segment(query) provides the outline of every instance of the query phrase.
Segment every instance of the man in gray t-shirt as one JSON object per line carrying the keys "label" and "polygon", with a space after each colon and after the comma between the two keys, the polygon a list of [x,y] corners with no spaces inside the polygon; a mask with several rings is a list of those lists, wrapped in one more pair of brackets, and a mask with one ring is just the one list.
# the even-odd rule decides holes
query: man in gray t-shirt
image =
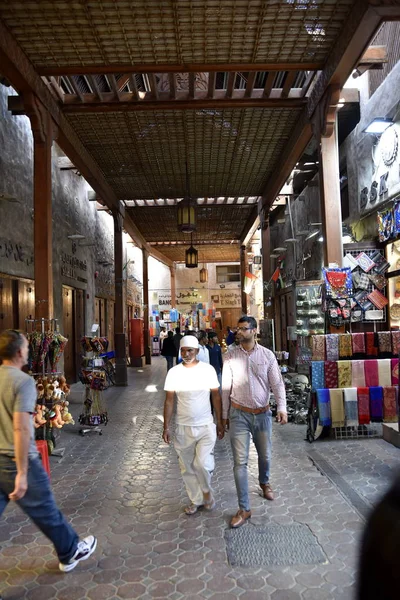
{"label": "man in gray t-shirt", "polygon": [[59,569],[64,572],[71,571],[82,560],[86,560],[95,550],[98,541],[92,535],[80,541],[78,535],[67,521],[56,505],[48,477],[42,466],[36,447],[34,436],[33,415],[36,403],[36,389],[34,380],[20,370],[27,363],[28,353],[28,340],[22,333],[15,330],[7,330],[0,334],[0,359],[3,363],[0,367],[0,518],[9,501],[15,501],[52,542],[59,558]]}

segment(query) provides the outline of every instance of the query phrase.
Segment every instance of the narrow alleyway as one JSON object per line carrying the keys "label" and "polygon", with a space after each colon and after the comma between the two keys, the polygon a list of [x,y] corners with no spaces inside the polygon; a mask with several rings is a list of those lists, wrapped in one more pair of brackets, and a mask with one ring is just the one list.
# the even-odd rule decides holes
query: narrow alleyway
{"label": "narrow alleyway", "polygon": [[[100,600],[168,598],[172,600],[234,600],[239,597],[244,600],[349,600],[353,597],[357,550],[365,515],[387,487],[400,463],[400,451],[380,440],[304,442],[304,427],[291,425],[274,427],[272,483],[276,491],[276,501],[269,503],[259,495],[256,460],[252,454],[251,477],[253,518],[241,529],[270,525],[307,525],[324,556],[324,562],[303,565],[243,567],[228,564],[226,540],[229,518],[237,510],[229,438],[217,443],[214,480],[217,508],[211,513],[200,512],[190,518],[181,511],[187,501],[173,448],[165,445],[161,439],[165,359],[156,357],[151,367],[129,370],[130,387],[109,389],[106,393],[110,420],[102,435],[79,436],[79,425],[64,427],[59,445],[66,448],[63,459],[51,458],[52,480],[58,503],[81,535],[92,533],[99,537],[96,554],[68,575],[60,573],[51,546],[18,509],[10,506],[0,522],[0,589],[4,600]],[[72,413],[79,415],[83,386],[76,383],[71,396]]]}

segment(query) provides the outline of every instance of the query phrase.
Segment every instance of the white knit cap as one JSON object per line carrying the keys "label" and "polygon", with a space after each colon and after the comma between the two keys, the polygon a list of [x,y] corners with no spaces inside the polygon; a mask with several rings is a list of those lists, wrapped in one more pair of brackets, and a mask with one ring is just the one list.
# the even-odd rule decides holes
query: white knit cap
{"label": "white knit cap", "polygon": [[180,343],[180,348],[184,347],[193,348],[199,348],[199,343],[197,338],[193,335],[186,335],[181,338]]}

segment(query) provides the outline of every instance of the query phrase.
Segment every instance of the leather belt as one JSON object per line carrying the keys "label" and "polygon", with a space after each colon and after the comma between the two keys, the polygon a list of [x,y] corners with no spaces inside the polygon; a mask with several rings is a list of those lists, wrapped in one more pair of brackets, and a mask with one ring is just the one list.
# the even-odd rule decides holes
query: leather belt
{"label": "leather belt", "polygon": [[261,414],[267,412],[270,408],[269,403],[266,407],[258,408],[254,408],[254,409],[246,407],[242,405],[237,404],[232,401],[231,402],[231,406],[236,409],[247,413],[254,414]]}

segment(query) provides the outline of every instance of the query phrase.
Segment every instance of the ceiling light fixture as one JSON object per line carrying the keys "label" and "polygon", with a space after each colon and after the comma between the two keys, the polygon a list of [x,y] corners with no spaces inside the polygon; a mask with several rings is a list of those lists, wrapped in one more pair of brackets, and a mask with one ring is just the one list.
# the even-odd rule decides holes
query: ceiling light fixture
{"label": "ceiling light fixture", "polygon": [[284,247],[276,247],[278,248],[274,248],[273,250],[274,254],[276,252],[280,253],[286,251],[286,248]]}
{"label": "ceiling light fixture", "polygon": [[377,135],[381,135],[385,130],[393,124],[393,119],[386,117],[375,117],[363,131],[365,133],[369,133]]}
{"label": "ceiling light fixture", "polygon": [[305,241],[309,241],[307,240],[311,239],[317,235],[321,234],[319,230],[315,230],[310,232],[305,239]]}
{"label": "ceiling light fixture", "polygon": [[68,235],[67,238],[70,239],[76,240],[85,239],[86,237],[86,236],[79,234],[71,234],[73,235]]}
{"label": "ceiling light fixture", "polygon": [[195,204],[190,196],[189,177],[187,162],[186,163],[186,185],[185,196],[182,201],[177,204],[177,223],[178,231],[185,233],[190,233],[196,230],[196,211]]}
{"label": "ceiling light fixture", "polygon": [[191,244],[189,248],[185,251],[185,264],[186,268],[197,268],[198,266],[198,251],[193,247],[192,236],[192,232],[191,234]]}

